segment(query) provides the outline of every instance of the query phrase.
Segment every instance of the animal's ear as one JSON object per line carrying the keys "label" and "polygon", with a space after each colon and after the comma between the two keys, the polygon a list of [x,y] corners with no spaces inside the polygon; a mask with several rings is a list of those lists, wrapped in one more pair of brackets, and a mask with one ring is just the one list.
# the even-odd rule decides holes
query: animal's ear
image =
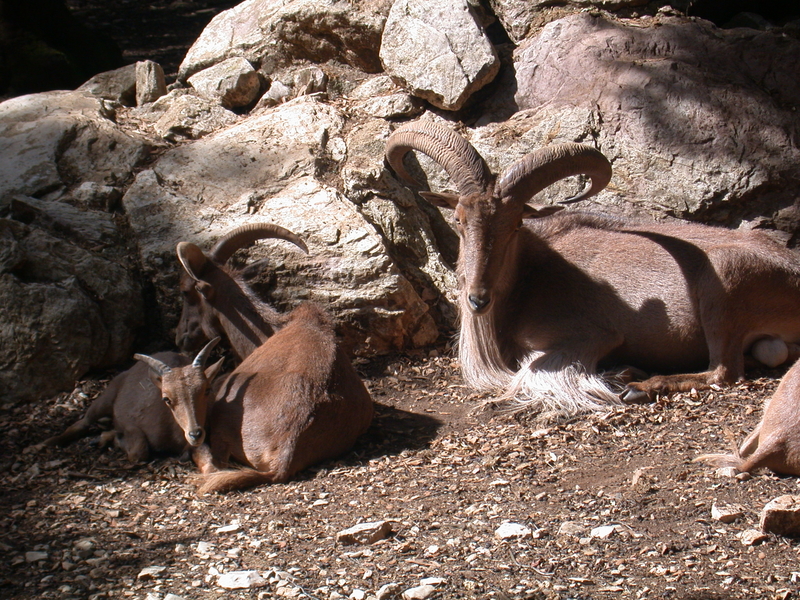
{"label": "animal's ear", "polygon": [[201,280],[197,280],[195,287],[202,296],[209,301],[213,299],[214,293],[214,289],[213,285]]}
{"label": "animal's ear", "polygon": [[418,194],[432,205],[447,208],[454,209],[458,203],[459,195],[454,193],[441,193],[422,191]]}
{"label": "animal's ear", "polygon": [[207,380],[210,382],[213,381],[216,376],[221,368],[224,361],[224,359],[219,359],[217,362],[206,368],[204,372]]}
{"label": "animal's ear", "polygon": [[555,205],[533,205],[525,204],[523,207],[523,218],[539,218],[547,216],[563,210],[566,207]]}
{"label": "animal's ear", "polygon": [[157,372],[152,369],[149,369],[148,374],[149,378],[155,387],[160,390],[162,387],[162,376]]}
{"label": "animal's ear", "polygon": [[179,261],[188,275],[193,279],[198,280],[208,260],[206,256],[198,246],[189,242],[181,242],[177,244],[176,251]]}

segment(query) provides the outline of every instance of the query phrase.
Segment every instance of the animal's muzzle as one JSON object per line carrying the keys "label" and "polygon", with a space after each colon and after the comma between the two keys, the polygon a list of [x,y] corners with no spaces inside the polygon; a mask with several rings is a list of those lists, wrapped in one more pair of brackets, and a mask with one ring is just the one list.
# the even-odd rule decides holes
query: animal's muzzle
{"label": "animal's muzzle", "polygon": [[198,428],[191,431],[186,434],[187,440],[192,446],[198,446],[204,441],[205,433],[202,428]]}

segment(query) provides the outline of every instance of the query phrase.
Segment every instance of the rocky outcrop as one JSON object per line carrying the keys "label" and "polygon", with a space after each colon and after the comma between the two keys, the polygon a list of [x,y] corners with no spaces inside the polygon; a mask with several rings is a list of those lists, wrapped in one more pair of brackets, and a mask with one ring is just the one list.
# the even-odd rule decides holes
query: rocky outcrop
{"label": "rocky outcrop", "polygon": [[321,64],[332,59],[350,65],[369,73],[377,72],[381,69],[377,51],[389,3],[385,0],[355,0],[347,2],[338,2],[334,0],[291,0],[284,2],[269,0],[247,0],[241,4],[216,16],[188,52],[179,69],[179,80],[185,80],[195,73],[233,56],[242,56],[269,75],[276,68],[299,59]]}
{"label": "rocky outcrop", "polygon": [[579,14],[552,23],[517,49],[513,57],[518,86],[513,97],[530,128],[529,143],[539,145],[555,140],[589,141],[597,145],[614,163],[614,177],[608,191],[595,202],[620,210],[699,217],[735,224],[745,220],[758,224],[769,212],[774,219],[795,203],[800,179],[800,126],[795,109],[800,103],[800,82],[791,74],[800,71],[800,41],[754,30],[720,30],[707,22],[667,16],[643,20],[633,26],[608,17]]}
{"label": "rocky outcrop", "polygon": [[[497,173],[531,150],[561,140],[594,144],[613,161],[612,185],[585,206],[604,212],[686,218],[768,229],[789,242],[800,228],[800,132],[795,110],[800,104],[800,41],[778,31],[726,30],[633,0],[572,0],[562,3],[492,0],[491,9],[461,0],[424,6],[416,0],[246,1],[214,19],[184,59],[178,81],[164,88],[157,65],[144,63],[97,75],[77,90],[16,98],[0,105],[0,300],[11,308],[0,316],[0,364],[8,367],[7,400],[38,397],[66,387],[89,369],[124,362],[143,323],[167,345],[178,316],[176,243],[189,240],[207,248],[230,228],[253,221],[273,222],[301,234],[310,247],[308,256],[281,241],[263,241],[233,257],[256,265],[247,271],[256,292],[282,310],[310,298],[330,309],[348,348],[363,355],[422,347],[451,334],[456,318],[453,306],[458,241],[447,214],[429,205],[395,179],[383,162],[384,143],[396,123],[416,118],[438,120],[458,128]],[[421,155],[411,167],[422,184],[439,191],[453,187],[443,170]],[[582,182],[564,181],[541,194],[543,203],[575,194]],[[619,19],[605,9],[625,10],[626,20]]]}

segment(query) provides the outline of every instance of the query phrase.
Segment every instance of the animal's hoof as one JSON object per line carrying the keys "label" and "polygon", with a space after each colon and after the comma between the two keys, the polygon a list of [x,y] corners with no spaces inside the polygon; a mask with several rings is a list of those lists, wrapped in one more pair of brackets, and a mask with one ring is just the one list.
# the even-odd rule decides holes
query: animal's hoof
{"label": "animal's hoof", "polygon": [[39,443],[27,447],[23,449],[23,454],[27,454],[39,452],[40,451],[46,446],[45,443]]}
{"label": "animal's hoof", "polygon": [[639,389],[629,386],[627,386],[623,392],[619,396],[622,401],[627,404],[647,404],[653,402],[653,399],[645,392]]}

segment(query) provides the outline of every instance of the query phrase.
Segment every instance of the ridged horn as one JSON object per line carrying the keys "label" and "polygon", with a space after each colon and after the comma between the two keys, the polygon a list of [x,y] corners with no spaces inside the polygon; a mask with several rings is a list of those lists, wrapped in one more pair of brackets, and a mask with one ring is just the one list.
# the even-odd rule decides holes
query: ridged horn
{"label": "ridged horn", "polygon": [[601,191],[609,183],[612,173],[612,168],[607,158],[599,151],[589,146],[575,143],[563,143],[542,148],[528,154],[505,170],[495,186],[495,196],[501,198],[510,198],[519,202],[525,203],[542,190],[560,180],[573,175],[585,175],[591,178],[591,185],[586,187],[580,194],[561,202],[568,203],[583,200]]}
{"label": "ridged horn", "polygon": [[194,360],[192,364],[193,367],[202,369],[205,368],[206,363],[211,353],[220,340],[220,337],[216,337],[206,344],[203,348],[197,355]]}
{"label": "ridged horn", "polygon": [[466,195],[483,192],[489,189],[491,177],[483,159],[467,140],[449,128],[434,122],[415,122],[401,126],[390,135],[386,143],[385,154],[386,160],[398,176],[412,184],[418,184],[405,168],[402,160],[409,151],[416,150],[427,155],[439,164],[447,173],[453,181],[461,195]]}
{"label": "ridged horn", "polygon": [[148,365],[148,366],[162,377],[172,371],[171,367],[159,360],[147,355],[139,354],[134,354],[134,359],[141,361]]}
{"label": "ridged horn", "polygon": [[210,254],[212,260],[218,264],[224,264],[233,254],[237,250],[251,244],[260,239],[274,238],[286,240],[294,244],[308,254],[308,249],[302,238],[290,231],[277,225],[266,223],[254,223],[241,226],[229,232],[217,241]]}

